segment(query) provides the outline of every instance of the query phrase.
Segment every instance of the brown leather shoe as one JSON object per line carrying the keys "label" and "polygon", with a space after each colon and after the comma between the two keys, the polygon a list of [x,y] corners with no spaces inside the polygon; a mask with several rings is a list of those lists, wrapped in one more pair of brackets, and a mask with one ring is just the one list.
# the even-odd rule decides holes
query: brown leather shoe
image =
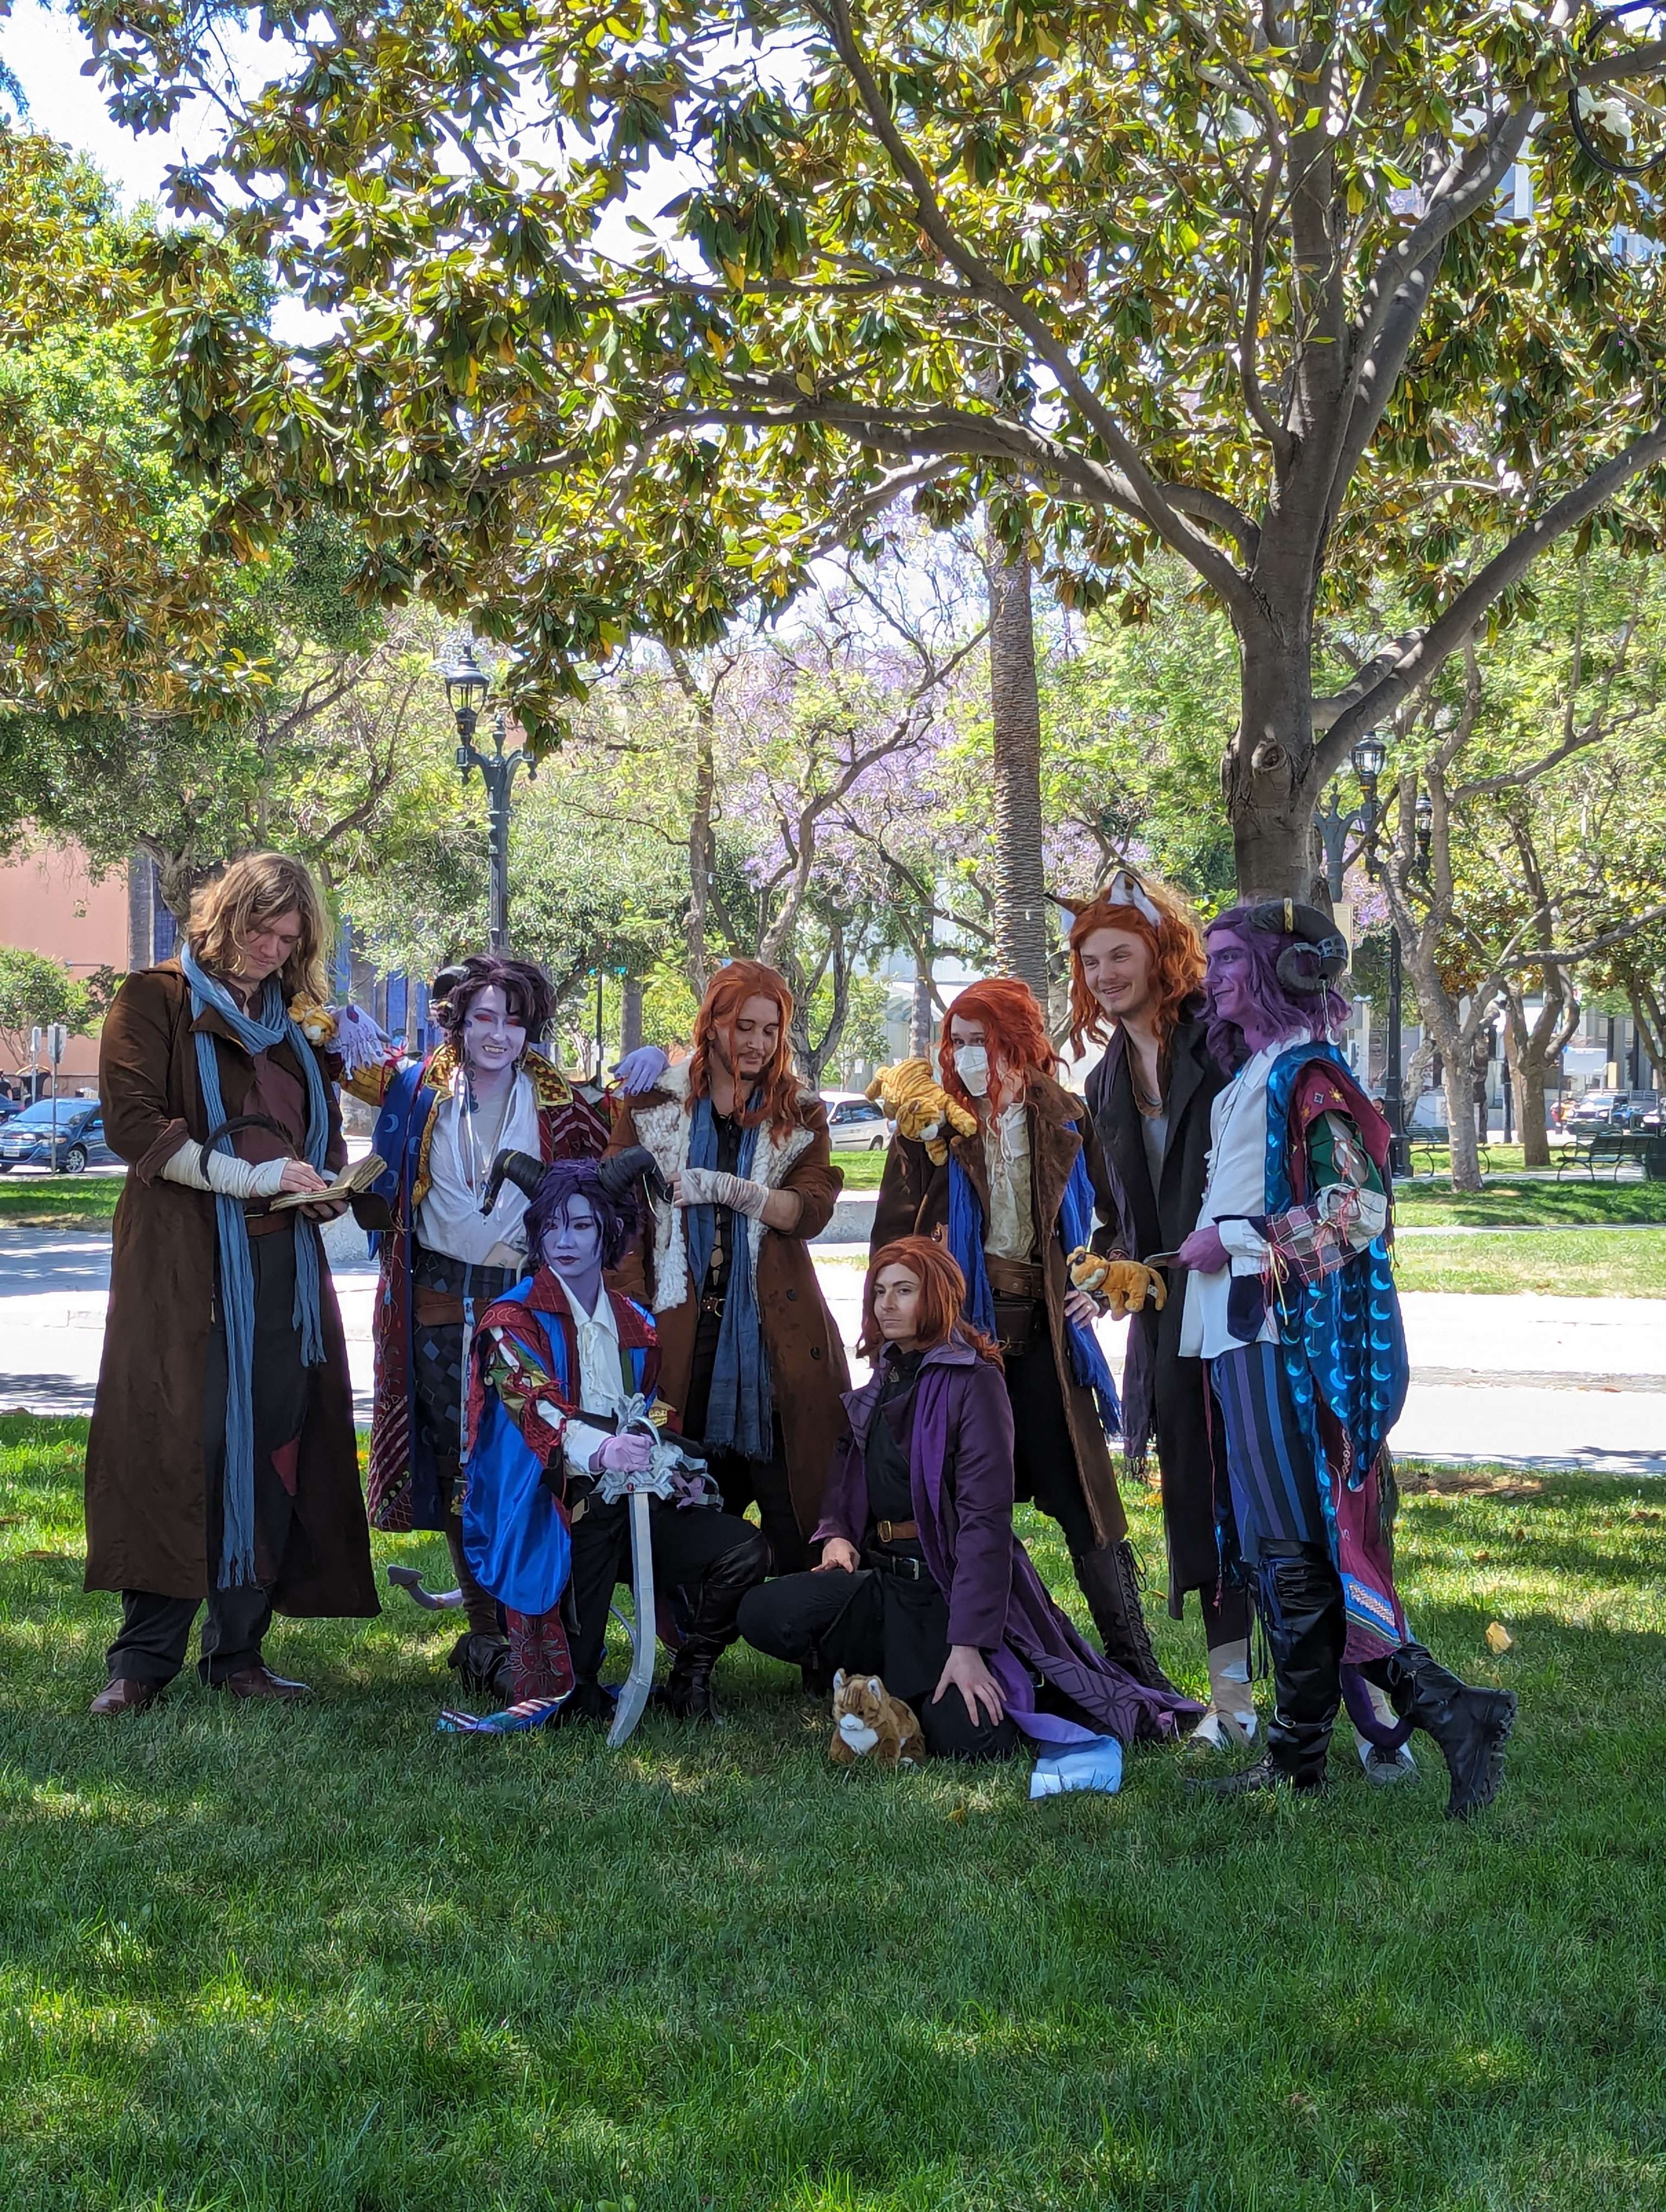
{"label": "brown leather shoe", "polygon": [[130,1678],[116,1677],[110,1680],[91,1703],[89,1711],[94,1715],[112,1716],[125,1711],[143,1711],[155,1703],[161,1692],[159,1686]]}
{"label": "brown leather shoe", "polygon": [[308,1698],[313,1695],[308,1685],[277,1676],[262,1662],[229,1674],[217,1686],[240,1700],[252,1698],[296,1703]]}

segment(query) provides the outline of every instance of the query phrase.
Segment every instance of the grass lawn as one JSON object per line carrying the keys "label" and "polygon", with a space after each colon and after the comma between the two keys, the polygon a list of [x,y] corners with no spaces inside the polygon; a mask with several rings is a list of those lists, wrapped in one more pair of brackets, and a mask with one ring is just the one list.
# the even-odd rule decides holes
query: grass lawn
{"label": "grass lawn", "polygon": [[8,1227],[108,1228],[125,1179],[118,1176],[43,1176],[23,1179],[9,1176],[0,1179],[0,1231]]}
{"label": "grass lawn", "polygon": [[1402,1291],[1523,1292],[1576,1297],[1666,1297],[1666,1229],[1604,1232],[1599,1229],[1577,1233],[1515,1231],[1447,1237],[1434,1236],[1401,1238],[1395,1246],[1395,1274]]}
{"label": "grass lawn", "polygon": [[1396,1221],[1405,1226],[1551,1226],[1590,1224],[1666,1223],[1666,1183],[1507,1181],[1489,1177],[1481,1193],[1467,1193],[1420,1182],[1401,1182],[1395,1187],[1395,1210]]}
{"label": "grass lawn", "polygon": [[[617,1757],[589,1736],[465,1742],[434,1734],[450,1629],[405,1605],[372,1623],[284,1625],[271,1655],[320,1693],[305,1712],[234,1710],[181,1685],[159,1712],[110,1726],[83,1716],[115,1607],[79,1589],[79,1423],[0,1421],[3,1962],[0,2103],[7,2206],[165,2212],[939,2212],[939,2208],[1439,2208],[1439,2212],[1629,2212],[1666,2197],[1665,1504],[1589,1478],[1411,1490],[1401,1524],[1402,1580],[1426,1640],[1469,1674],[1517,1687],[1523,1705],[1505,1798],[1473,1828],[1448,1826],[1430,1751],[1420,1788],[1371,1792],[1341,1747],[1328,1801],[1214,1806],[1184,1795],[1174,1753],[1141,1752],[1121,1796],[1026,1803],[1022,1768],[839,1777],[824,1763],[825,1721],[778,1667],[725,1662],[732,1720],[715,1735],[653,1722]],[[1170,1665],[1201,1684],[1200,1638],[1160,1624]],[[379,1553],[441,1570],[438,1540],[379,1540]],[[1146,1557],[1161,1556],[1152,1510],[1135,1513]],[[1496,1618],[1516,1641],[1494,1660],[1484,1637]],[[1040,1564],[1063,1587],[1057,1546],[1040,1540]]]}

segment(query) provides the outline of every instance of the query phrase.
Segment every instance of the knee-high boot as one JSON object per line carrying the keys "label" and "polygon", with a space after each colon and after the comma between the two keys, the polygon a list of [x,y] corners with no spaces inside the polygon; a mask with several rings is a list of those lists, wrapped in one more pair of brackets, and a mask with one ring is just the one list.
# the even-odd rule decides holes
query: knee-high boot
{"label": "knee-high boot", "polygon": [[1133,1547],[1126,1540],[1073,1555],[1073,1564],[1079,1587],[1099,1634],[1105,1655],[1145,1686],[1164,1692],[1180,1694],[1158,1661],[1142,1610]]}
{"label": "knee-high boot", "polygon": [[691,1627],[677,1654],[671,1673],[654,1701],[678,1718],[714,1721],[721,1717],[711,1687],[711,1675],[720,1655],[739,1637],[738,1613],[745,1593],[766,1579],[773,1564],[770,1546],[760,1530],[713,1562],[702,1578]]}
{"label": "knee-high boot", "polygon": [[1345,1643],[1344,1603],[1340,1579],[1327,1553],[1315,1546],[1265,1547],[1257,1571],[1258,1606],[1273,1657],[1275,1702],[1262,1759],[1246,1770],[1197,1785],[1225,1796],[1258,1792],[1286,1784],[1306,1793],[1325,1787],[1329,1740],[1341,1701],[1341,1665]]}
{"label": "knee-high boot", "polygon": [[1431,1735],[1445,1759],[1450,1783],[1446,1817],[1463,1820],[1490,1804],[1502,1783],[1505,1745],[1515,1721],[1517,1702],[1515,1693],[1468,1685],[1443,1667],[1419,1644],[1409,1642],[1390,1657],[1370,1662],[1363,1670],[1370,1680],[1385,1690],[1396,1712]]}
{"label": "knee-high boot", "polygon": [[453,1509],[446,1513],[445,1535],[463,1601],[469,1629],[457,1640],[448,1658],[448,1666],[459,1673],[466,1689],[507,1700],[509,1693],[510,1652],[496,1601],[481,1587],[466,1562],[460,1515]]}

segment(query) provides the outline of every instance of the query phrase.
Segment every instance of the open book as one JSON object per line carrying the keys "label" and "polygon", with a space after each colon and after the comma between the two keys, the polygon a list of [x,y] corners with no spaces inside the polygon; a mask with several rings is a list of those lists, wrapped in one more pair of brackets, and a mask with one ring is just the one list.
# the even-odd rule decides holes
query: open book
{"label": "open book", "polygon": [[270,1211],[286,1210],[307,1205],[328,1203],[362,1195],[386,1170],[386,1163],[374,1152],[344,1169],[326,1188],[316,1192],[282,1192],[270,1200]]}

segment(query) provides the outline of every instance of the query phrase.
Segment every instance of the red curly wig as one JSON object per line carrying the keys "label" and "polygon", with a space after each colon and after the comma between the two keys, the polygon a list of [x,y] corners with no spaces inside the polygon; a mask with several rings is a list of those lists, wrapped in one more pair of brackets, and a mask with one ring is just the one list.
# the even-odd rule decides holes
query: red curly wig
{"label": "red curly wig", "polygon": [[756,996],[774,1000],[780,1011],[780,1034],[775,1053],[761,1073],[762,1097],[755,1109],[739,1115],[743,1126],[751,1127],[767,1120],[779,1135],[796,1122],[800,1082],[793,1062],[789,1030],[795,1002],[790,988],[780,973],[755,960],[738,959],[727,963],[711,978],[695,1021],[690,1079],[690,1102],[709,1094],[709,1057],[714,1042],[719,1040],[731,1071],[736,1067],[735,1023],[747,1000]]}
{"label": "red curly wig", "polygon": [[992,978],[967,988],[958,994],[945,1011],[939,1053],[940,1079],[951,1096],[970,1108],[973,1103],[955,1068],[951,1035],[952,1019],[957,1014],[982,1024],[992,1067],[998,1058],[1010,1072],[1025,1079],[1032,1073],[1051,1073],[1060,1060],[1049,1039],[1043,1012],[1029,987],[1016,979]]}
{"label": "red curly wig", "polygon": [[1170,1036],[1188,1003],[1202,991],[1206,965],[1201,928],[1189,905],[1168,885],[1143,878],[1140,886],[1160,915],[1156,927],[1135,907],[1098,896],[1079,912],[1071,929],[1070,1039],[1073,1053],[1079,1054],[1085,1042],[1104,1043],[1110,1019],[1085,982],[1080,950],[1097,932],[1108,929],[1139,938],[1151,951],[1159,1060],[1166,1065]]}
{"label": "red curly wig", "polygon": [[917,1337],[921,1348],[933,1349],[958,1334],[976,1350],[980,1357],[1000,1367],[1000,1353],[993,1339],[960,1318],[965,1291],[965,1277],[946,1247],[927,1237],[909,1236],[889,1243],[873,1256],[864,1285],[861,1333],[856,1347],[859,1356],[873,1361],[881,1353],[886,1341],[879,1328],[874,1311],[874,1295],[878,1275],[889,1266],[901,1266],[918,1279],[921,1295],[917,1314]]}

